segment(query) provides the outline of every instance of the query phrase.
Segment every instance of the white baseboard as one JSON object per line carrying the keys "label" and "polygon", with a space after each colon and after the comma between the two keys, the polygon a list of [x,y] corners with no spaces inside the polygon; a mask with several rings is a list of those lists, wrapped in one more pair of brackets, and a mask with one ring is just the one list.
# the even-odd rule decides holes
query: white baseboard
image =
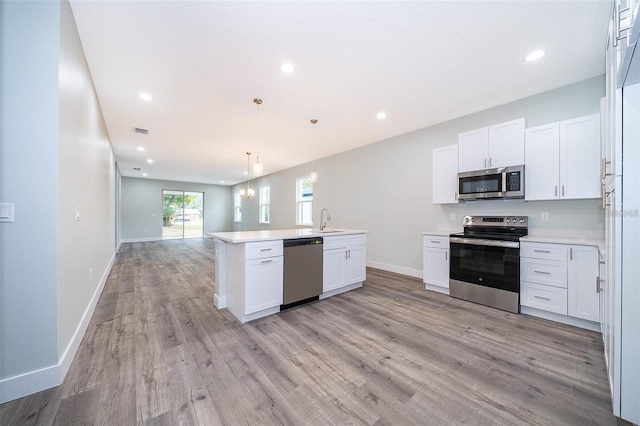
{"label": "white baseboard", "polygon": [[90,321],[103,290],[116,257],[114,252],[95,290],[93,295],[71,340],[63,353],[59,362],[61,369],[61,373],[63,380],[66,375],[76,354],[87,329]]}
{"label": "white baseboard", "polygon": [[164,239],[161,237],[153,237],[149,238],[141,238],[123,239],[121,240],[120,244],[126,243],[145,242],[161,241]]}
{"label": "white baseboard", "polygon": [[410,268],[389,264],[367,260],[366,265],[370,267],[400,274],[423,279],[423,270]]}
{"label": "white baseboard", "polygon": [[600,324],[598,323],[568,316],[545,311],[525,306],[521,306],[520,310],[521,314],[524,314],[541,318],[565,324],[593,331],[600,332]]}
{"label": "white baseboard", "polygon": [[25,373],[15,376],[0,380],[0,404],[55,387],[61,384],[69,369],[80,345],[105,285],[116,257],[114,252],[111,258],[101,277],[97,287],[70,342],[60,358],[58,364]]}
{"label": "white baseboard", "polygon": [[39,392],[58,386],[62,383],[62,378],[60,364],[33,371],[32,371],[5,379],[0,380],[0,404],[7,402],[32,394]]}

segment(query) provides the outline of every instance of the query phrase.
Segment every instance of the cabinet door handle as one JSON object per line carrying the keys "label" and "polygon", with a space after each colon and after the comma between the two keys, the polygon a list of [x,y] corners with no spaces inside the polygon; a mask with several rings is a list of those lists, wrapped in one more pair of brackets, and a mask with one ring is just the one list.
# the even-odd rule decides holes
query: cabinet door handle
{"label": "cabinet door handle", "polygon": [[271,248],[266,248],[259,250],[262,252],[270,251],[273,249]]}
{"label": "cabinet door handle", "polygon": [[596,277],[596,293],[600,293],[602,290],[601,284],[601,280],[600,277]]}
{"label": "cabinet door handle", "polygon": [[261,264],[267,264],[272,262],[274,260],[270,259],[269,260],[265,260],[261,261]]}
{"label": "cabinet door handle", "polygon": [[492,164],[491,157],[489,157],[489,159],[488,164],[490,168],[491,166],[491,162]]}
{"label": "cabinet door handle", "polygon": [[348,252],[349,251],[345,250],[345,259],[348,259]]}
{"label": "cabinet door handle", "polygon": [[572,249],[570,246],[569,253],[569,260],[572,260]]}
{"label": "cabinet door handle", "polygon": [[534,298],[550,301],[551,300],[550,298],[534,295]]}
{"label": "cabinet door handle", "polygon": [[558,186],[556,185],[555,184],[554,197],[557,197],[558,195]]}
{"label": "cabinet door handle", "polygon": [[351,251],[349,248],[348,253],[348,257],[350,260],[351,255]]}
{"label": "cabinet door handle", "polygon": [[550,253],[550,251],[548,250],[544,250],[534,249],[534,252],[541,253]]}
{"label": "cabinet door handle", "polygon": [[550,272],[542,271],[535,270],[534,272],[539,274],[550,275],[552,274]]}
{"label": "cabinet door handle", "polygon": [[487,166],[487,158],[484,158],[484,168],[488,167]]}
{"label": "cabinet door handle", "polygon": [[563,197],[565,196],[565,186],[564,183],[561,187],[562,198]]}
{"label": "cabinet door handle", "polygon": [[432,240],[429,242],[437,244],[442,243],[440,241],[436,241]]}
{"label": "cabinet door handle", "polygon": [[449,261],[448,260],[448,253],[449,252],[445,251],[445,260]]}

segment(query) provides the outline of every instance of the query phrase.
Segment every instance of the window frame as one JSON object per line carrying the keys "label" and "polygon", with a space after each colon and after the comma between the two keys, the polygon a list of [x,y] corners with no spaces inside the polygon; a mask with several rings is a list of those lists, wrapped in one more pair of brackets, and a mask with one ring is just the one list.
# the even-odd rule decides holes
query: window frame
{"label": "window frame", "polygon": [[[296,226],[313,226],[313,183],[310,176],[305,176],[296,179]],[[311,194],[310,198],[303,196],[302,186],[306,180],[311,186]],[[304,219],[305,205],[310,205],[309,212],[309,221],[305,223]]]}
{"label": "window frame", "polygon": [[[259,224],[270,224],[270,185],[266,185],[259,188],[259,206],[258,210],[259,216],[258,220]],[[264,220],[265,216],[264,216],[263,212],[267,212],[266,213],[267,220]]]}

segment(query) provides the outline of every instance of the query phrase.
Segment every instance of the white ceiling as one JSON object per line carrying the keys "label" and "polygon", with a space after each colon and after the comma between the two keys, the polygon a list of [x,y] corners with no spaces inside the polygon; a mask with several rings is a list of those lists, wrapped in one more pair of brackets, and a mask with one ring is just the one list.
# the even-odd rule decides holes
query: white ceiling
{"label": "white ceiling", "polygon": [[[140,176],[143,171],[151,178],[230,185],[245,180],[246,150],[259,155],[267,174],[378,141],[604,73],[604,47],[611,1],[354,1],[282,2],[152,1],[70,1],[116,157],[123,176]],[[548,52],[539,62],[527,63],[522,58],[536,47]],[[285,60],[297,67],[294,73],[286,76],[278,68]],[[152,101],[142,101],[137,95],[144,91],[154,96]],[[149,135],[134,134],[133,127],[149,129]],[[258,112],[252,100],[258,97],[264,101]],[[388,113],[385,120],[375,119],[379,110]],[[311,118],[317,119],[314,145]],[[147,150],[141,153],[135,149],[142,144]]]}

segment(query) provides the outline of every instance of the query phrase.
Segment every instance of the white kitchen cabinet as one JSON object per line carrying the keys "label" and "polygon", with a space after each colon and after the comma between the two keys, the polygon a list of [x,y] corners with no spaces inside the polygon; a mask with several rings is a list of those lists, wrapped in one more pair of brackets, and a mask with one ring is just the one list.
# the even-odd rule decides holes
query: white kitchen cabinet
{"label": "white kitchen cabinet", "polygon": [[459,152],[459,159],[458,170],[461,172],[524,164],[524,134],[525,118],[519,119],[482,128],[459,134],[458,140]]}
{"label": "white kitchen cabinet", "polygon": [[363,235],[338,236],[324,237],[323,246],[323,294],[321,298],[351,289],[354,285],[359,287],[366,278],[366,237]]}
{"label": "white kitchen cabinet", "polygon": [[423,281],[426,289],[437,291],[442,293],[449,294],[449,237],[440,235],[424,234],[423,237]]}
{"label": "white kitchen cabinet", "polygon": [[568,247],[569,251],[568,272],[568,315],[574,317],[596,322],[600,322],[599,303],[599,255],[597,247],[573,245]]}
{"label": "white kitchen cabinet", "polygon": [[458,145],[453,145],[433,149],[433,167],[432,171],[433,177],[433,187],[432,200],[434,204],[446,204],[457,203],[457,184],[458,162]]}
{"label": "white kitchen cabinet", "polygon": [[600,114],[587,116],[560,122],[560,185],[559,194],[562,199],[584,199],[600,197]]}
{"label": "white kitchen cabinet", "polygon": [[283,256],[274,257],[251,260],[246,262],[245,304],[244,313],[250,314],[267,309],[279,306],[283,303]]}
{"label": "white kitchen cabinet", "polygon": [[[535,242],[521,242],[520,252],[521,256],[521,312],[591,329],[598,329],[599,318],[599,297],[596,286],[599,279],[599,252],[597,247],[588,245],[576,245]],[[556,313],[555,317],[545,316],[544,312]],[[525,308],[534,308],[533,312]]]}
{"label": "white kitchen cabinet", "polygon": [[527,129],[525,133],[525,197],[526,201],[541,200],[600,198],[599,178],[600,162],[600,119],[599,114],[569,120],[535,127]]}
{"label": "white kitchen cabinet", "polygon": [[271,240],[270,241],[252,242],[241,244],[226,244],[227,307],[242,323],[278,312],[283,301],[283,240]]}

